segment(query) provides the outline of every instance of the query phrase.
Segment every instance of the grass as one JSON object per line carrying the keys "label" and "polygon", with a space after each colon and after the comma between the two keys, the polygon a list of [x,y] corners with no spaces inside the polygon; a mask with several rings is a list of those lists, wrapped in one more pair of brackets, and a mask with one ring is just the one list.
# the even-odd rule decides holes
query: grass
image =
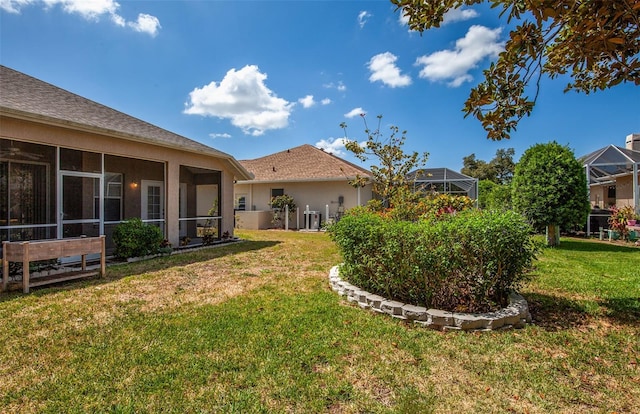
{"label": "grass", "polygon": [[543,250],[533,280],[520,291],[530,303],[535,323],[521,330],[480,333],[434,332],[349,305],[328,288],[328,269],[341,259],[327,235],[276,231],[241,232],[245,242],[131,264],[109,267],[105,278],[35,290],[28,296],[16,292],[0,294],[0,413],[110,412],[115,413],[167,412],[256,413],[315,412],[338,413],[455,413],[640,412],[640,248],[567,238],[559,248]]}

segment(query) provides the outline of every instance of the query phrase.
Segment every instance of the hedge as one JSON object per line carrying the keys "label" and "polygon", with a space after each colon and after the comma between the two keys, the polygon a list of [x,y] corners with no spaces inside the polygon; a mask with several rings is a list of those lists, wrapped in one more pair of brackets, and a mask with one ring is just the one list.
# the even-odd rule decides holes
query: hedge
{"label": "hedge", "polygon": [[530,235],[531,229],[522,216],[510,211],[503,212],[468,210],[438,218],[422,219],[414,222],[389,219],[363,209],[356,209],[331,227],[329,232],[341,251],[344,261],[340,271],[342,277],[362,289],[392,299],[427,307],[453,311],[478,312],[493,310],[504,305],[510,290],[515,289],[526,279],[533,262],[537,248]]}

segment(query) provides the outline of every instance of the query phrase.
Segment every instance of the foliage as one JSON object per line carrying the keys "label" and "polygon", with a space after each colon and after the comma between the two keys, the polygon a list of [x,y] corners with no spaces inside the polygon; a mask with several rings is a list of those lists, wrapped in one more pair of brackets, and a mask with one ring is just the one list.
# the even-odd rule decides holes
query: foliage
{"label": "foliage", "polygon": [[116,226],[113,233],[113,240],[116,247],[114,253],[116,257],[123,258],[139,257],[159,253],[163,239],[163,234],[159,227],[151,224],[145,223],[139,218],[132,218],[121,223]]}
{"label": "foliage", "polygon": [[478,207],[482,209],[499,210],[507,210],[512,208],[512,202],[511,200],[512,194],[511,184],[496,184],[495,182],[487,180],[481,180],[479,183],[479,190]]}
{"label": "foliage", "polygon": [[538,144],[527,149],[517,164],[513,181],[512,197],[514,209],[524,215],[537,232],[546,227],[550,236],[548,245],[556,245],[559,241],[555,239],[555,225],[566,229],[576,225],[582,225],[586,222],[590,209],[585,171],[570,149],[555,142],[544,144]]}
{"label": "foliage", "polygon": [[507,149],[498,149],[494,158],[489,162],[476,159],[475,153],[463,158],[463,167],[460,173],[482,180],[487,180],[499,184],[508,184],[511,182],[515,168],[515,164],[513,158],[515,151],[512,147]]}
{"label": "foliage", "polygon": [[284,212],[288,206],[288,210],[290,217],[297,207],[293,198],[287,194],[283,194],[283,195],[272,197],[270,203],[273,210],[273,215],[272,223],[278,227],[283,227]]}
{"label": "foliage", "polygon": [[[378,165],[374,165],[370,168],[373,178],[373,192],[382,199],[382,207],[386,208],[412,201],[406,199],[411,196],[412,184],[408,178],[409,173],[423,166],[428,158],[428,153],[422,153],[414,152],[410,154],[405,153],[402,148],[406,140],[406,131],[400,132],[397,126],[390,126],[391,133],[389,137],[384,139],[380,127],[382,116],[377,115],[378,123],[376,130],[370,130],[366,121],[365,114],[361,114],[365,127],[364,131],[367,136],[367,140],[363,145],[354,140],[350,140],[347,136],[347,126],[344,122],[340,124],[347,140],[345,147],[363,162],[372,158],[377,161]],[[362,186],[366,178],[359,176],[349,182],[354,187]]]}
{"label": "foliage", "polygon": [[[364,209],[378,214],[383,217],[395,220],[414,221],[426,218],[437,218],[447,214],[453,214],[457,212],[472,208],[475,202],[468,197],[464,196],[431,192],[425,195],[419,192],[414,192],[406,188],[399,191],[393,199],[396,200],[395,207],[391,208],[383,208],[379,200],[371,200]],[[403,197],[401,202],[397,201],[401,196]],[[360,211],[357,208],[355,212]]]}
{"label": "foliage", "polygon": [[[622,1],[600,0],[577,1],[571,0],[449,0],[434,1],[414,0],[391,0],[409,20],[409,28],[421,32],[441,25],[446,12],[466,6],[488,2],[495,8],[500,8],[508,23],[516,22],[517,26],[511,30],[505,49],[484,73],[485,80],[472,89],[464,107],[465,114],[474,116],[482,123],[489,139],[498,140],[510,137],[510,132],[515,129],[520,119],[530,114],[536,102],[540,78],[545,75],[554,78],[568,74],[572,79],[564,91],[573,90],[588,93],[606,89],[624,82],[632,82],[640,86],[640,62],[638,58],[640,51],[640,2],[633,0]],[[527,96],[529,84],[535,85],[533,100]]]}
{"label": "foliage", "polygon": [[614,230],[619,233],[620,237],[624,240],[627,240],[629,236],[629,231],[627,227],[629,220],[635,219],[635,212],[633,207],[629,206],[619,207],[613,206],[609,208],[611,214],[608,219],[608,223],[611,230]]}
{"label": "foliage", "polygon": [[521,216],[513,212],[496,212],[469,210],[443,216],[437,220],[422,220],[415,222],[393,220],[362,209],[350,211],[343,219],[330,228],[330,233],[341,251],[344,261],[341,273],[349,282],[365,290],[392,299],[423,306],[453,311],[482,312],[504,305],[509,290],[516,288],[526,279],[526,273],[535,258],[536,248],[529,235],[530,229]]}

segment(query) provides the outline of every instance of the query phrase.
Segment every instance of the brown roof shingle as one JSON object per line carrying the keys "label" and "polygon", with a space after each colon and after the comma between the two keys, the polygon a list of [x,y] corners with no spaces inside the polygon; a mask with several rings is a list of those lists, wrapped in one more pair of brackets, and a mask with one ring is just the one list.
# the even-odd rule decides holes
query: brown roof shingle
{"label": "brown roof shingle", "polygon": [[370,172],[365,169],[331,154],[308,144],[293,148],[252,160],[239,160],[242,165],[255,176],[254,180],[271,182],[278,181],[335,181],[344,180],[357,176],[371,176]]}

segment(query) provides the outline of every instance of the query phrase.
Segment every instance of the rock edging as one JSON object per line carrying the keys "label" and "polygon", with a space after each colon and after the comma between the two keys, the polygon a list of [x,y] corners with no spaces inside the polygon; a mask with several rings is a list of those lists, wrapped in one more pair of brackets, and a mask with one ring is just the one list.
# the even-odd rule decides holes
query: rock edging
{"label": "rock edging", "polygon": [[365,291],[341,279],[339,275],[339,266],[334,266],[329,273],[329,281],[332,289],[342,296],[346,296],[348,301],[357,303],[360,308],[372,310],[379,313],[384,313],[396,318],[411,321],[417,324],[439,330],[488,331],[500,329],[521,328],[525,327],[527,323],[531,322],[531,317],[526,300],[520,295],[514,292],[509,295],[509,305],[505,308],[498,311],[476,314],[445,311],[423,307],[386,299],[380,296]]}

